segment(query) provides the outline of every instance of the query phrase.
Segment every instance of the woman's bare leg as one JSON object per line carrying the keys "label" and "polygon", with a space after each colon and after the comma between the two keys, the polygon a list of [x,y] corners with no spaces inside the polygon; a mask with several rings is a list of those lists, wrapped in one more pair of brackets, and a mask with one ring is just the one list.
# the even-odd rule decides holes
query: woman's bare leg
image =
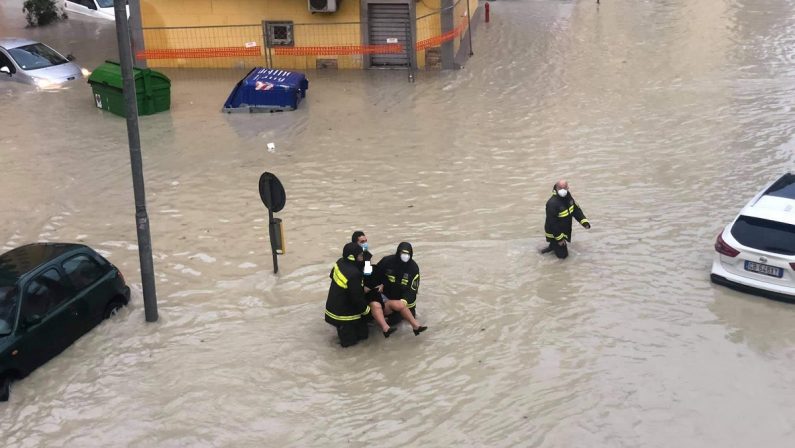
{"label": "woman's bare leg", "polygon": [[375,301],[370,302],[370,306],[371,314],[378,325],[379,325],[383,332],[389,331],[389,325],[385,322],[384,311],[380,303]]}
{"label": "woman's bare leg", "polygon": [[421,326],[414,317],[411,313],[410,309],[406,305],[402,300],[387,300],[385,306],[390,312],[386,314],[391,314],[391,312],[397,312],[411,325],[414,330],[416,330]]}

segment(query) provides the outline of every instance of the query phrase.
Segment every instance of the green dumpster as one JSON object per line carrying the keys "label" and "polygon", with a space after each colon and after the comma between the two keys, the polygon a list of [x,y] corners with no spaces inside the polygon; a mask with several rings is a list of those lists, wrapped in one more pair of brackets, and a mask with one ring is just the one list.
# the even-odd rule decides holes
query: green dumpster
{"label": "green dumpster", "polygon": [[[113,62],[107,61],[94,70],[87,80],[92,87],[96,107],[109,111],[122,117],[126,117],[123,90],[123,83],[120,64]],[[142,69],[134,68],[134,77],[136,89],[138,110],[139,115],[149,115],[170,109],[170,79],[161,73],[150,69]]]}

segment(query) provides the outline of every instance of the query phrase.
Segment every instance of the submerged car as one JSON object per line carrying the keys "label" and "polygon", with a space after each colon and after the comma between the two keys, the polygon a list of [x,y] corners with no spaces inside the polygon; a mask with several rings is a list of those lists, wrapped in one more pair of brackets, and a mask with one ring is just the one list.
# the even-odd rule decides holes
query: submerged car
{"label": "submerged car", "polygon": [[791,301],[795,300],[795,174],[788,173],[767,186],[749,202],[731,224],[718,234],[714,247],[716,251],[711,272],[711,280],[716,283],[777,299]]}
{"label": "submerged car", "polygon": [[0,255],[0,401],[8,401],[11,381],[24,377],[61,352],[103,320],[115,314],[129,302],[130,290],[119,270],[102,256],[85,245],[60,243],[37,243],[23,246]]}
{"label": "submerged car", "polygon": [[64,56],[46,45],[35,41],[17,38],[0,38],[0,80],[10,80],[35,85],[41,88],[53,87],[69,81],[80,79],[88,75],[88,71],[73,63],[74,57],[70,55]]}
{"label": "submerged car", "polygon": [[[114,0],[64,0],[64,9],[70,13],[74,13],[107,20],[115,20],[114,5]],[[127,16],[129,19],[129,5],[126,6]]]}

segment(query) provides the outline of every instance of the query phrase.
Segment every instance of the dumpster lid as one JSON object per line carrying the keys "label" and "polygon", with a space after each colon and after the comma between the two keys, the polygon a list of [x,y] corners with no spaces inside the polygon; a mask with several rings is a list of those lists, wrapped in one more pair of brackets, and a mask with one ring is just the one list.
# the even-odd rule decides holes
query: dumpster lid
{"label": "dumpster lid", "polygon": [[241,83],[246,86],[252,86],[257,90],[286,89],[284,90],[295,89],[306,89],[301,85],[305,83],[306,76],[302,73],[286,71],[284,70],[264,68],[256,68],[251,71]]}
{"label": "dumpster lid", "polygon": [[[119,89],[123,89],[123,83],[120,64],[115,62],[106,60],[105,62],[96,68],[88,78],[88,83],[96,83],[105,84]],[[170,85],[170,79],[162,73],[149,69],[142,69],[133,67],[133,71],[134,79],[137,80],[142,78],[148,76],[154,85],[161,84]]]}

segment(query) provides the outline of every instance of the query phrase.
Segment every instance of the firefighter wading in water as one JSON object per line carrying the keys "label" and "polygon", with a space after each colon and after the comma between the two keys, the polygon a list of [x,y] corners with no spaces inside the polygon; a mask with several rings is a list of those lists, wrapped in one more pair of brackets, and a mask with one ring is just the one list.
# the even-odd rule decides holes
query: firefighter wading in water
{"label": "firefighter wading in water", "polygon": [[326,303],[325,316],[325,321],[336,327],[340,342],[343,347],[355,345],[361,340],[367,339],[369,331],[365,318],[371,310],[365,299],[362,270],[364,265],[363,250],[357,243],[349,243],[344,246],[342,258],[338,259],[330,273],[331,282]]}
{"label": "firefighter wading in water", "polygon": [[567,243],[571,241],[572,231],[572,218],[576,219],[585,229],[590,229],[591,225],[581,209],[568,190],[568,183],[564,180],[560,180],[554,185],[552,197],[547,201],[546,207],[545,235],[549,246],[541,250],[542,254],[550,252],[554,252],[558,258],[565,259],[568,255]]}

